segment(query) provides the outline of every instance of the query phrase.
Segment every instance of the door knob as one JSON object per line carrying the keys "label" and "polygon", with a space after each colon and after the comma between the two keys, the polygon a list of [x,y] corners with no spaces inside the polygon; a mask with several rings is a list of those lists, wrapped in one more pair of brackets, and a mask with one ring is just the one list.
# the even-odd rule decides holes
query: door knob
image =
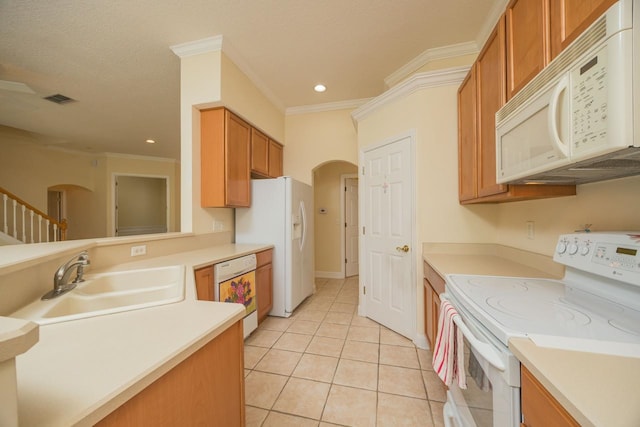
{"label": "door knob", "polygon": [[409,249],[408,245],[404,245],[403,247],[398,246],[397,248],[396,246],[396,250],[399,251],[405,252],[405,253],[409,251]]}

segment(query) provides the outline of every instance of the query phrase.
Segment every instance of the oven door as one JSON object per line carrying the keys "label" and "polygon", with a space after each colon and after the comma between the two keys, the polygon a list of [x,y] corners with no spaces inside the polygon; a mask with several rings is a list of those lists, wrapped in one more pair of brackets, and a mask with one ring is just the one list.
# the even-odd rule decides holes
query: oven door
{"label": "oven door", "polygon": [[448,299],[456,308],[460,316],[454,320],[458,329],[464,336],[464,352],[467,389],[461,389],[455,381],[449,388],[444,409],[445,427],[492,427],[519,426],[520,412],[519,363],[512,353],[496,339],[491,337],[475,319],[465,312],[454,299],[444,293],[440,299]]}

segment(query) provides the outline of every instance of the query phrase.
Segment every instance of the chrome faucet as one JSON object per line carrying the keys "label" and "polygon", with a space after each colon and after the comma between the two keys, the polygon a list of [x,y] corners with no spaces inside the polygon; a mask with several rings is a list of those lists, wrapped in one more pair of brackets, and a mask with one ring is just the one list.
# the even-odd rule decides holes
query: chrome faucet
{"label": "chrome faucet", "polygon": [[[55,298],[75,288],[77,284],[84,281],[83,276],[85,267],[90,264],[89,256],[87,251],[83,251],[72,258],[67,262],[58,268],[54,275],[53,284],[53,289],[40,298],[43,300],[47,300]],[[76,275],[72,282],[68,283],[75,267]]]}

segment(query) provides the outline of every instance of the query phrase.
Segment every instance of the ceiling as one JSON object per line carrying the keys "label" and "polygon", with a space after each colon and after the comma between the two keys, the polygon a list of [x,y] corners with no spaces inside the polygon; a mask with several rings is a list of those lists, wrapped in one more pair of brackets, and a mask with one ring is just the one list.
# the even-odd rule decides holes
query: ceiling
{"label": "ceiling", "polygon": [[[219,35],[224,37],[223,47],[232,46],[238,64],[260,89],[284,112],[291,108],[375,97],[386,91],[385,80],[431,49],[471,42],[482,43],[505,2],[501,0],[320,0],[58,0],[46,1],[0,0],[0,81],[0,118],[0,142],[7,134],[32,142],[75,150],[134,154],[179,159],[179,100],[180,63],[171,46]],[[46,101],[42,97],[60,93],[76,101],[60,105]],[[322,95],[311,90],[318,81],[329,87]],[[5,81],[27,84],[28,88],[9,84]],[[156,144],[145,144],[148,138],[157,140]]]}

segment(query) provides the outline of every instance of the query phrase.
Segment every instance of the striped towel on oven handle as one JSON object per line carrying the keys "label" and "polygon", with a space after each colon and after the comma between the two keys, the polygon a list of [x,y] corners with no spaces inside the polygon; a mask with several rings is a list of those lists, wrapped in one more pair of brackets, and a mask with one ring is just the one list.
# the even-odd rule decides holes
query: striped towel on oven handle
{"label": "striped towel on oven handle", "polygon": [[459,316],[458,312],[452,304],[444,298],[441,302],[438,323],[438,331],[433,352],[433,359],[432,361],[434,370],[444,383],[449,387],[456,380],[459,387],[466,390],[466,376],[464,366],[464,352],[463,335],[458,329],[454,322],[454,317]]}

